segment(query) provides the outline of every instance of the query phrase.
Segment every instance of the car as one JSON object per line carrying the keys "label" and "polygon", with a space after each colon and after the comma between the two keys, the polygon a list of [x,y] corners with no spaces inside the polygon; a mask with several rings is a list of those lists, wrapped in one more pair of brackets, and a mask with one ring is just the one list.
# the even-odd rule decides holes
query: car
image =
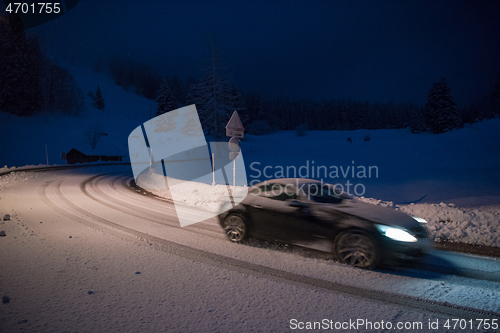
{"label": "car", "polygon": [[220,205],[219,222],[231,242],[243,242],[249,237],[270,240],[311,247],[315,244],[328,244],[327,248],[340,262],[361,268],[372,269],[381,264],[386,264],[420,260],[433,247],[429,237],[425,220],[390,208],[367,203],[341,192],[339,187],[316,180],[296,178],[284,178],[264,181],[250,188],[245,198],[237,205],[230,201],[222,201]]}

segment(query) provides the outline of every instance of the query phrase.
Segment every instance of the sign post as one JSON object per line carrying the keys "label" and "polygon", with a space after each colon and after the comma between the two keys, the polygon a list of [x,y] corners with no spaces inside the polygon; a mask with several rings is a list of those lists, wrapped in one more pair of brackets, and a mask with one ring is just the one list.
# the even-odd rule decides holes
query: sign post
{"label": "sign post", "polygon": [[215,160],[214,153],[212,153],[212,159],[213,175],[213,181],[212,186],[215,186],[216,182],[215,184]]}
{"label": "sign post", "polygon": [[239,138],[244,138],[244,128],[238,115],[237,111],[234,111],[226,127],[226,136],[232,137],[229,142],[229,147],[231,151],[229,157],[229,158],[233,160],[233,184],[234,190],[236,186],[235,181],[236,165],[235,160],[238,155],[240,151],[241,142]]}

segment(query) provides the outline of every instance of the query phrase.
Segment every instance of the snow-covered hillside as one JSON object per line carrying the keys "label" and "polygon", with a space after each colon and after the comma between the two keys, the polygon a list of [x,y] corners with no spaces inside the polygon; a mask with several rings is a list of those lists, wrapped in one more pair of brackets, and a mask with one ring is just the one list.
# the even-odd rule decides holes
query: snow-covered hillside
{"label": "snow-covered hillside", "polygon": [[[65,64],[65,66],[73,75],[77,84],[85,94],[85,108],[80,116],[66,116],[59,114],[49,114],[47,123],[44,115],[29,117],[19,117],[4,113],[0,113],[0,130],[2,134],[2,139],[0,145],[0,167],[46,164],[46,152],[45,143],[47,146],[49,164],[67,164],[61,157],[61,153],[68,152],[71,148],[75,148],[89,155],[100,155],[104,154],[128,156],[127,138],[131,131],[143,122],[149,119],[150,109],[154,117],[155,107],[153,102],[127,91],[116,85],[110,77],[92,72],[84,68]],[[101,111],[91,106],[92,101],[87,95],[88,91],[95,92],[98,85],[101,89],[106,104],[105,109]],[[101,140],[93,150],[85,136],[87,131],[96,129],[108,135],[101,135]]]}
{"label": "snow-covered hillside", "polygon": [[[500,168],[500,119],[497,118],[466,126],[462,129],[438,135],[428,133],[412,134],[409,129],[364,130],[348,131],[310,131],[303,137],[298,137],[294,131],[284,131],[264,136],[245,136],[242,148],[247,171],[247,177],[250,184],[276,177],[298,177],[322,179],[326,182],[343,184],[351,182],[350,192],[362,196],[403,204],[414,202],[423,203],[451,203],[461,206],[476,206],[490,204],[500,204],[500,178],[497,173]],[[74,65],[66,65],[85,95],[100,85],[106,104],[104,112],[92,107],[90,98],[86,96],[86,108],[79,117],[49,115],[47,123],[44,116],[25,118],[0,113],[0,129],[2,136],[0,147],[0,167],[46,164],[46,143],[50,164],[66,164],[60,154],[74,148],[88,154],[107,154],[128,156],[127,137],[132,130],[154,115],[156,106],[154,102],[138,96],[116,85],[111,78]],[[98,126],[106,134],[93,150],[85,138],[85,132]]]}
{"label": "snow-covered hillside", "polygon": [[[244,137],[243,148],[249,181],[258,180],[265,180],[264,168],[268,167],[265,173],[270,176],[279,175],[281,168],[285,171],[284,176],[294,177],[292,165],[298,172],[301,167],[304,178],[322,179],[326,182],[344,184],[348,179],[352,185],[351,194],[355,184],[359,184],[356,194],[399,203],[410,203],[422,198],[419,202],[438,203],[444,201],[462,205],[500,203],[500,134],[500,118],[465,126],[465,128],[438,135],[428,133],[412,134],[408,129],[338,131],[309,131],[305,137],[298,137],[294,131],[285,131],[266,136],[254,137],[250,136]],[[329,171],[324,178],[324,166]],[[348,143],[348,138],[352,138],[352,143]],[[352,170],[353,166],[355,171],[353,178]],[[253,167],[249,164],[256,161]],[[365,142],[368,135],[370,140]],[[366,191],[362,194],[363,186]]]}

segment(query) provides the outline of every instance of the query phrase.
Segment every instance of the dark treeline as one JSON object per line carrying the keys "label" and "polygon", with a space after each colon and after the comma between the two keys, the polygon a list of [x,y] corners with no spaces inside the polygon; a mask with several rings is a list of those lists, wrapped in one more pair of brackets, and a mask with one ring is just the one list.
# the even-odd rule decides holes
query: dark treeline
{"label": "dark treeline", "polygon": [[41,113],[58,112],[65,114],[76,114],[83,109],[83,93],[76,85],[71,74],[56,63],[46,58],[42,51],[37,38],[27,38],[22,21],[15,13],[9,16],[0,15],[0,110],[21,116],[28,116]]}
{"label": "dark treeline", "polygon": [[[220,66],[216,48],[212,42],[211,58],[198,81],[190,77],[185,79],[178,76],[162,76],[151,66],[116,55],[111,56],[107,62],[99,55],[94,66],[95,71],[108,73],[120,87],[158,103],[157,115],[173,109],[195,103],[203,126],[209,134],[218,137],[224,136],[224,128],[233,111],[237,110],[248,134],[268,134],[277,130],[295,130],[303,136],[307,130],[345,130],[399,128],[410,127],[415,133],[429,131],[437,134],[500,114],[500,78],[491,92],[485,92],[485,99],[459,109],[453,100],[452,91],[444,78],[434,83],[429,91],[427,103],[424,107],[409,103],[373,103],[340,99],[327,99],[320,101],[265,97],[259,92],[242,93],[228,80]],[[27,38],[21,19],[15,15],[0,15],[0,74],[0,110],[22,116],[28,116],[40,113],[60,112],[66,114],[76,114],[83,109],[85,98],[69,72],[45,57],[36,38]],[[96,97],[93,92],[87,92],[93,101],[92,106],[104,111],[104,98],[97,86]]]}
{"label": "dark treeline", "polygon": [[[270,132],[278,129],[291,130],[302,124],[307,124],[307,128],[313,130],[344,130],[361,129],[400,128],[411,125],[417,119],[423,119],[423,108],[413,104],[403,103],[372,103],[349,100],[326,100],[319,102],[308,100],[301,100],[281,98],[265,98],[258,91],[242,94],[243,106],[237,107],[245,128],[257,121],[257,132]],[[114,55],[110,61],[109,72],[116,83],[126,89],[134,91],[138,94],[149,99],[156,99],[160,94],[160,87],[162,83],[162,77],[150,67],[130,60],[126,60]],[[193,87],[199,87],[203,80],[199,81],[189,78],[185,80],[177,76],[163,78],[175,102],[176,107],[184,106],[197,100],[193,96]],[[235,87],[224,81],[229,87],[227,91],[235,96],[239,94]],[[163,108],[163,112],[169,111]]]}
{"label": "dark treeline", "polygon": [[115,55],[111,57],[109,65],[109,72],[113,78],[117,85],[121,86],[127,90],[134,89],[137,95],[150,99],[155,99],[160,86],[162,77],[154,71],[152,67],[129,60]]}
{"label": "dark treeline", "polygon": [[[156,99],[160,91],[162,80],[165,80],[172,93],[174,100],[181,105],[185,105],[190,86],[196,81],[190,78],[185,81],[177,76],[168,77],[164,77],[157,72],[151,66],[116,55],[112,55],[109,61],[109,73],[117,85],[118,85],[129,91],[132,90],[138,95],[152,100]],[[102,59],[98,58],[94,67],[100,71],[105,71],[103,64]]]}
{"label": "dark treeline", "polygon": [[[110,62],[110,73],[116,83],[149,99],[156,99],[168,90],[172,97],[174,108],[196,103],[199,110],[201,120],[213,118],[214,111],[207,112],[212,106],[203,106],[203,101],[202,91],[219,91],[218,100],[223,101],[224,107],[233,110],[217,110],[218,114],[228,118],[232,112],[237,109],[243,124],[250,134],[268,134],[277,130],[307,129],[312,130],[340,130],[402,128],[409,127],[416,133],[427,131],[442,133],[464,125],[493,117],[500,112],[500,108],[494,102],[500,100],[499,93],[493,93],[482,100],[463,108],[457,108],[446,81],[442,79],[434,84],[429,91],[428,102],[424,107],[412,103],[378,102],[372,103],[341,99],[332,99],[319,101],[284,98],[267,98],[258,92],[241,93],[224,77],[217,75],[216,80],[210,78],[211,68],[199,81],[192,78],[185,80],[177,76],[163,77],[163,86],[161,90],[162,77],[150,67],[114,56]],[[220,82],[216,90],[209,85],[213,82]],[[223,127],[225,119],[220,121],[220,127]],[[498,82],[494,91],[500,90]],[[210,96],[204,96],[206,100],[211,100]],[[162,107],[162,112],[170,111]]]}
{"label": "dark treeline", "polygon": [[423,108],[413,104],[401,103],[397,104],[392,102],[384,103],[372,103],[349,100],[325,100],[318,102],[310,100],[297,100],[281,98],[265,99],[258,93],[245,94],[246,107],[248,112],[248,121],[251,123],[257,120],[264,121],[283,130],[291,130],[302,124],[306,124],[309,130],[346,130],[363,129],[400,128],[410,125],[415,117],[423,118]]}
{"label": "dark treeline", "polygon": [[[308,100],[301,100],[281,98],[265,98],[258,92],[242,93],[244,106],[236,106],[245,128],[257,121],[261,124],[266,123],[272,131],[277,129],[292,130],[301,124],[307,124],[308,129],[315,130],[344,130],[361,129],[400,128],[410,125],[417,118],[423,119],[423,108],[413,104],[403,103],[372,103],[349,100],[326,100],[319,102]],[[200,86],[205,78],[199,81],[191,78],[184,80],[178,76],[163,77],[154,71],[152,67],[113,55],[110,60],[109,67],[109,73],[117,84],[142,96],[152,100],[165,93],[160,88],[163,79],[171,93],[176,107],[184,106],[197,101],[193,88]],[[241,93],[233,86],[225,81],[221,85],[225,84],[229,86],[228,93],[236,96]],[[100,68],[101,61],[99,58],[98,63]],[[264,128],[262,132],[270,132]],[[163,108],[163,112],[169,111]]]}
{"label": "dark treeline", "polygon": [[[332,99],[319,101],[284,98],[267,98],[258,92],[241,93],[221,72],[218,65],[208,65],[200,81],[189,77],[186,81],[177,76],[163,78],[150,67],[136,62],[113,56],[110,61],[110,74],[117,84],[140,95],[150,99],[156,99],[160,106],[157,115],[175,108],[196,103],[202,124],[210,128],[207,132],[221,137],[224,126],[233,111],[237,110],[243,123],[249,134],[268,134],[277,130],[296,130],[302,133],[307,130],[339,130],[403,128],[410,127],[414,133],[428,131],[438,134],[460,127],[467,123],[471,123],[493,117],[500,112],[500,82],[496,86],[493,92],[481,101],[462,108],[457,108],[448,85],[444,78],[434,83],[429,92],[427,105],[423,106],[410,103],[380,102],[373,103],[341,99]],[[165,108],[163,98],[167,95],[173,100],[170,107]],[[214,60],[208,63],[219,63],[215,53]],[[219,101],[217,106],[211,105],[214,100]],[[215,95],[209,95],[215,91]]]}

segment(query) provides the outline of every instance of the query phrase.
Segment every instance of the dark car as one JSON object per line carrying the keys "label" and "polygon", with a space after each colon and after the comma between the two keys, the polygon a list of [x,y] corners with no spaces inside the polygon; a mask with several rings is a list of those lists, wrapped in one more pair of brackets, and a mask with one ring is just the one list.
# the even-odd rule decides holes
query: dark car
{"label": "dark car", "polygon": [[315,180],[293,178],[269,180],[258,184],[250,188],[245,199],[236,205],[229,202],[221,202],[221,212],[218,217],[221,225],[230,241],[239,243],[249,237],[272,240],[312,247],[316,244],[328,244],[327,250],[333,253],[340,262],[363,268],[372,268],[381,263],[390,263],[402,260],[416,260],[422,258],[432,245],[429,239],[425,220],[388,208],[359,201],[339,191],[338,187]]}

